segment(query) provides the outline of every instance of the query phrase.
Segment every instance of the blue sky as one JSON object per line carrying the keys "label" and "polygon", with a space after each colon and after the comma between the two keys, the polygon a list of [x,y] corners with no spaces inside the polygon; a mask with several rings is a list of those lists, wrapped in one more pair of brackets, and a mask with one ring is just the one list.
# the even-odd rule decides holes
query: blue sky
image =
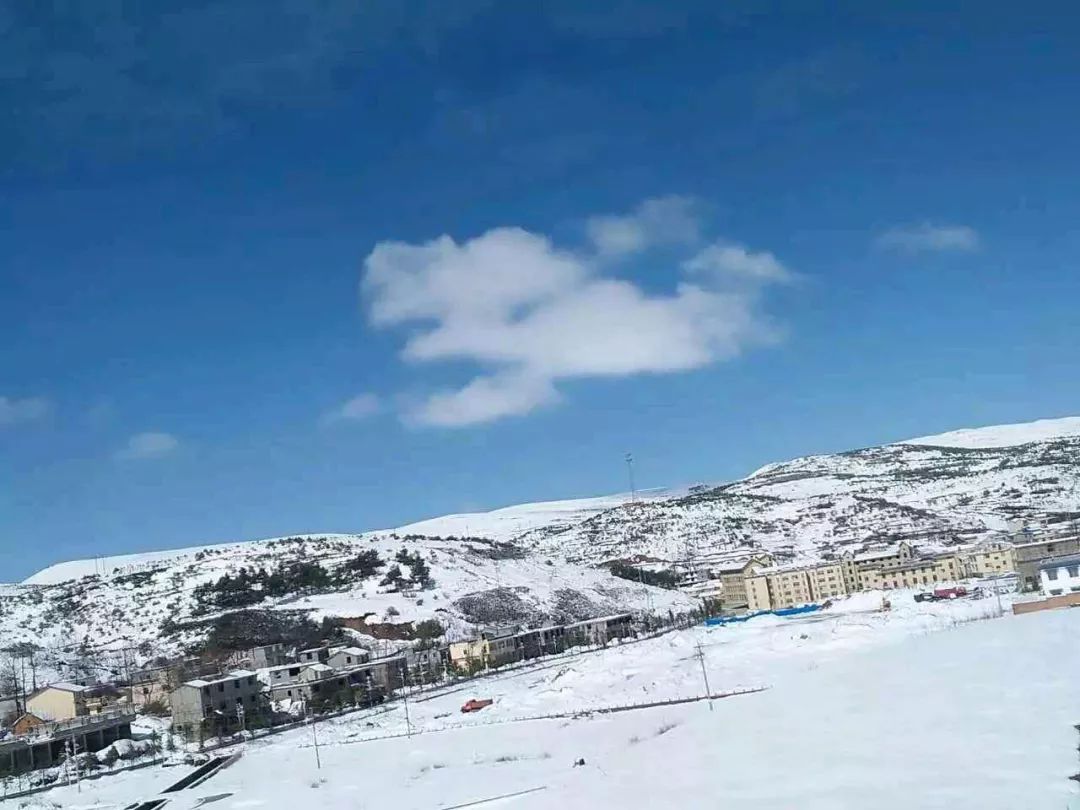
{"label": "blue sky", "polygon": [[643,487],[735,478],[767,462],[960,427],[1080,413],[1080,346],[1075,78],[1080,21],[1069,5],[847,4],[821,16],[799,4],[607,3],[405,3],[269,0],[190,4],[181,12],[107,2],[56,8],[1,1],[0,274],[0,582],[62,559],[300,532],[365,530],[454,511],[617,491],[624,487],[623,453],[633,451]]}

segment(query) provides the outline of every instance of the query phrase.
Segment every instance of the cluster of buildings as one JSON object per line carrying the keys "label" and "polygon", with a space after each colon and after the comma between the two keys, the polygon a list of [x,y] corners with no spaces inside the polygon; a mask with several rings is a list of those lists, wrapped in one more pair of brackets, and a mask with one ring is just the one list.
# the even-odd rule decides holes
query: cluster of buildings
{"label": "cluster of buildings", "polygon": [[450,644],[448,650],[450,664],[456,671],[469,672],[561,652],[571,647],[587,645],[602,645],[612,640],[633,635],[633,616],[629,613],[621,613],[560,625],[551,625],[524,631],[513,625],[484,629],[477,638]]}
{"label": "cluster of buildings", "polygon": [[1023,536],[1018,542],[996,539],[955,546],[945,551],[922,552],[906,540],[890,546],[868,547],[827,560],[810,563],[779,563],[767,552],[750,553],[711,567],[704,578],[695,578],[683,587],[686,591],[705,599],[718,599],[725,610],[769,610],[786,608],[869,590],[928,587],[969,578],[1016,575],[1022,591],[1042,590],[1046,594],[1080,593],[1080,578],[1074,582],[1069,571],[1077,571],[1077,560],[1068,561],[1069,554],[1080,558],[1080,534],[1032,539]]}
{"label": "cluster of buildings", "polygon": [[349,703],[368,705],[380,702],[407,683],[422,683],[439,677],[445,670],[446,663],[441,650],[409,650],[373,659],[369,651],[358,647],[324,645],[295,651],[284,644],[270,644],[237,653],[229,661],[237,667],[223,674],[192,679],[182,683],[168,694],[174,729],[189,736],[225,734],[269,722],[275,706],[287,711],[295,707],[316,708],[347,696]]}
{"label": "cluster of buildings", "polygon": [[134,710],[127,695],[113,687],[105,685],[89,686],[59,681],[34,691],[22,701],[16,701],[17,715],[0,739],[0,772],[16,773],[49,767],[60,762],[70,753],[96,752],[118,740],[130,738]]}

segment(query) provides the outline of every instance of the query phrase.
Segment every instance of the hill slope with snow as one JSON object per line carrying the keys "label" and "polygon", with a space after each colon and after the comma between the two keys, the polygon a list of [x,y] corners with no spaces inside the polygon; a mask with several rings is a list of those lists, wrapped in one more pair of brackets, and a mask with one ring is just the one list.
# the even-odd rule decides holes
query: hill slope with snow
{"label": "hill slope with snow", "polygon": [[[652,492],[631,502],[625,495],[514,506],[489,512],[430,519],[397,529],[357,535],[304,536],[62,563],[31,576],[22,587],[0,591],[0,636],[6,641],[26,640],[52,646],[137,646],[168,653],[207,634],[206,623],[232,607],[205,603],[206,590],[225,576],[278,576],[273,594],[241,593],[256,609],[401,622],[435,617],[454,634],[464,634],[477,624],[585,617],[625,609],[685,610],[695,604],[689,597],[618,580],[597,565],[617,559],[650,559],[658,565],[702,565],[758,550],[769,550],[781,560],[816,560],[874,543],[894,544],[905,539],[933,549],[1002,533],[1011,522],[1057,529],[1080,526],[1080,417],[955,432],[837,454],[810,456],[768,465],[745,479],[720,486],[697,486],[681,492]],[[434,583],[422,587],[405,576],[399,588],[379,585],[402,549],[424,559]],[[280,577],[302,563],[313,563],[326,573],[292,588]],[[364,551],[374,552],[384,566],[360,576],[348,566]]]}

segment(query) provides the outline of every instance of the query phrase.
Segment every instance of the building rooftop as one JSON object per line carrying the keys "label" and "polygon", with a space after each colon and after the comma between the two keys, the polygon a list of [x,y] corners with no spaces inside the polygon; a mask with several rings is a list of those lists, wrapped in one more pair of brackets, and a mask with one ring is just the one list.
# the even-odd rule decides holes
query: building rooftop
{"label": "building rooftop", "polygon": [[632,613],[618,613],[599,617],[591,618],[565,625],[566,629],[602,622],[620,619],[632,619]]}
{"label": "building rooftop", "polygon": [[328,665],[321,663],[306,665],[305,670],[321,673],[334,672],[334,668]]}
{"label": "building rooftop", "polygon": [[87,686],[68,682],[57,682],[48,685],[39,690],[39,693],[46,690],[51,689],[75,693],[80,693],[88,691],[92,688]]}
{"label": "building rooftop", "polygon": [[1038,570],[1048,570],[1055,569],[1067,566],[1080,565],[1080,555],[1069,555],[1059,557],[1051,558],[1043,562],[1038,566]]}
{"label": "building rooftop", "polygon": [[224,675],[210,679],[194,679],[186,682],[182,685],[199,688],[253,676],[257,673],[246,670],[235,670]]}
{"label": "building rooftop", "polygon": [[333,651],[333,654],[343,654],[361,656],[368,656],[368,651],[358,647],[352,646],[347,646],[349,647],[338,648]]}

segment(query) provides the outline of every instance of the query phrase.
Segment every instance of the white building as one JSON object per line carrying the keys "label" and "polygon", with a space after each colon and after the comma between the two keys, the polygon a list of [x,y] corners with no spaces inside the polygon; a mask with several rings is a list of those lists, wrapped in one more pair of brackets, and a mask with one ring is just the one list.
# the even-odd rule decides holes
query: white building
{"label": "white building", "polygon": [[1080,593],[1080,555],[1075,555],[1048,560],[1039,566],[1039,573],[1040,587],[1044,596],[1058,596],[1070,593]]}

